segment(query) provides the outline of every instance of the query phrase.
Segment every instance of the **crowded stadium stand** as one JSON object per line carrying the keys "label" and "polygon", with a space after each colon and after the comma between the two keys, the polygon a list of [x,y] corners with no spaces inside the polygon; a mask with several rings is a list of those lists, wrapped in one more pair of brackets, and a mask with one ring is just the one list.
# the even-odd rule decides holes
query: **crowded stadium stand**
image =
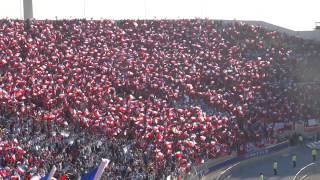
{"label": "crowded stadium stand", "polygon": [[206,19],[160,20],[86,20],[82,19],[66,20],[17,20],[1,19],[0,24],[0,113],[1,117],[0,158],[0,176],[28,179],[35,175],[44,176],[54,164],[58,168],[55,177],[67,179],[76,179],[98,165],[102,157],[111,160],[101,179],[162,179],[169,176],[180,178],[189,172],[192,168],[208,161],[234,153],[243,154],[251,150],[265,147],[277,143],[279,135],[287,129],[293,129],[296,122],[319,118],[319,97],[320,81],[319,70],[320,42],[304,39],[240,22],[225,23]]}

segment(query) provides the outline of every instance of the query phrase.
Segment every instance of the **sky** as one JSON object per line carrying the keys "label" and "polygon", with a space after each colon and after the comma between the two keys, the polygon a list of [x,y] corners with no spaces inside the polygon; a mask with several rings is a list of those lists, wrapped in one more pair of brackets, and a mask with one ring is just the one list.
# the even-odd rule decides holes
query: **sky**
{"label": "sky", "polygon": [[[320,0],[230,0],[33,0],[34,10],[34,17],[37,19],[55,19],[55,17],[61,18],[76,18],[113,19],[161,19],[166,18],[170,19],[183,18],[201,18],[237,20],[256,20],[263,21],[294,30],[312,30],[315,26],[315,22],[320,21]],[[23,18],[23,0],[0,0],[0,18]]]}

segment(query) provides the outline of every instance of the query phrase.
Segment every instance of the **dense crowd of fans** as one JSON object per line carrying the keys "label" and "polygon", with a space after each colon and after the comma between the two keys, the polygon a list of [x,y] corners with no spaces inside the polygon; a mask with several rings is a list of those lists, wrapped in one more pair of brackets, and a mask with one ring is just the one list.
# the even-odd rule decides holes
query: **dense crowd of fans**
{"label": "dense crowd of fans", "polygon": [[[192,166],[230,153],[234,150],[241,151],[248,141],[262,147],[266,140],[274,137],[271,124],[320,117],[316,108],[318,101],[306,95],[306,91],[315,94],[319,88],[314,70],[320,54],[320,43],[304,40],[242,23],[227,24],[217,21],[197,20],[149,20],[100,21],[86,20],[32,21],[0,20],[0,97],[1,123],[3,128],[0,145],[1,165],[0,176],[30,177],[35,174],[43,175],[49,171],[52,165],[57,165],[59,175],[79,176],[97,165],[101,157],[112,160],[103,177],[113,179],[159,179],[169,175],[176,176],[189,171]],[[309,86],[300,86],[306,82]]]}

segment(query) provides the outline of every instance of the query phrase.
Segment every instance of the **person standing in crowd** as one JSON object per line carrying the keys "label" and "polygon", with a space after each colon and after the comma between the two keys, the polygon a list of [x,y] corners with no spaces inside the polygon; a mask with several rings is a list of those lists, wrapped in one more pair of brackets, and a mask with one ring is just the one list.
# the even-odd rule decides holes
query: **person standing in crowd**
{"label": "person standing in crowd", "polygon": [[273,166],[274,175],[277,175],[278,173],[278,162],[276,161],[274,161]]}
{"label": "person standing in crowd", "polygon": [[296,162],[297,158],[296,154],[293,154],[292,159],[292,163],[294,169],[296,166]]}
{"label": "person standing in crowd", "polygon": [[312,157],[313,161],[316,161],[317,151],[315,148],[313,149],[312,150]]}
{"label": "person standing in crowd", "polygon": [[264,180],[264,176],[262,172],[261,171],[259,178],[259,180]]}
{"label": "person standing in crowd", "polygon": [[299,137],[299,144],[302,145],[303,145],[303,140],[304,140],[302,136],[303,135],[299,135],[298,139]]}

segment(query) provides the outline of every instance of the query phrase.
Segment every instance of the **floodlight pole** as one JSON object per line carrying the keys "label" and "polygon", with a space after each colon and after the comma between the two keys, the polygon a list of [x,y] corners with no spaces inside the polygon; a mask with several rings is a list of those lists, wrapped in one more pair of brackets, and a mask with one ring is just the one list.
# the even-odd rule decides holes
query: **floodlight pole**
{"label": "floodlight pole", "polygon": [[33,5],[32,0],[23,0],[23,8],[24,16],[24,20],[31,19],[33,18]]}
{"label": "floodlight pole", "polygon": [[84,7],[83,12],[84,10],[83,15],[84,13],[84,19],[86,19],[86,0],[84,0]]}
{"label": "floodlight pole", "polygon": [[144,16],[145,16],[144,18],[146,21],[147,17],[147,4],[146,0],[144,0]]}

